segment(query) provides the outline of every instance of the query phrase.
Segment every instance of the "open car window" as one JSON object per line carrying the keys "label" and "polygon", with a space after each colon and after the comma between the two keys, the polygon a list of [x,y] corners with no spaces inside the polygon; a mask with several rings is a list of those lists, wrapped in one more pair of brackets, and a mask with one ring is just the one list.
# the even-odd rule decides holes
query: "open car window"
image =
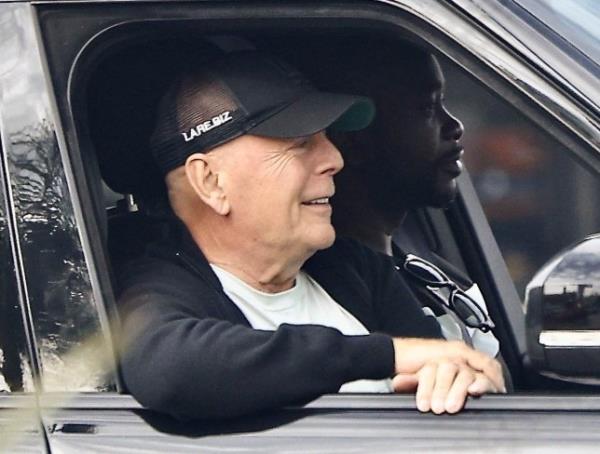
{"label": "open car window", "polygon": [[[132,77],[127,65],[134,61],[127,56],[146,58],[146,65],[162,45],[156,44],[168,36],[172,42],[190,44],[190,37],[234,32],[284,47],[287,38],[319,35],[327,37],[327,33],[386,33],[394,39],[405,37],[449,59],[448,72],[471,73],[481,82],[477,87],[490,86],[494,96],[470,85],[459,92],[454,113],[467,119],[469,107],[463,107],[463,98],[476,107],[484,98],[500,110],[504,108],[499,98],[509,99],[514,106],[506,118],[531,118],[551,135],[559,138],[564,145],[556,146],[559,154],[574,153],[589,164],[595,157],[589,157],[580,137],[588,139],[589,126],[578,114],[575,103],[570,102],[564,110],[551,111],[552,104],[541,106],[551,94],[552,100],[568,99],[557,87],[552,86],[507,49],[490,40],[484,53],[479,47],[485,36],[468,32],[467,21],[461,16],[432,25],[428,17],[438,19],[448,12],[446,2],[419,4],[420,11],[409,14],[396,8],[380,5],[371,9],[362,4],[354,10],[345,10],[341,4],[328,9],[315,9],[300,5],[247,9],[243,21],[231,20],[231,11],[219,4],[177,4],[176,11],[170,4],[157,2],[153,7],[151,16],[134,3],[105,6],[95,4],[43,5],[39,7],[41,35],[46,39],[46,55],[54,86],[61,95],[55,101],[63,122],[65,142],[62,158],[74,168],[70,190],[81,197],[74,205],[82,240],[81,249],[97,268],[91,270],[91,283],[96,304],[103,304],[109,311],[113,300],[111,251],[124,254],[129,246],[141,247],[146,239],[145,232],[125,223],[121,225],[136,242],[127,242],[127,236],[121,237],[111,246],[111,233],[116,231],[110,223],[113,212],[106,213],[104,204],[96,189],[104,182],[121,195],[120,212],[135,217],[139,206],[125,195],[136,191],[136,185],[161,191],[161,183],[147,173],[148,167],[131,158],[144,150],[143,134],[152,126],[151,81],[154,72],[151,67],[144,78]],[[431,217],[430,228],[451,261],[467,268],[478,281],[499,316],[507,319],[498,327],[504,345],[512,344],[511,367],[521,368],[524,346],[523,318],[521,300],[514,291],[514,282],[504,273],[504,263],[493,248],[494,240],[487,241],[482,232],[488,228],[485,218],[480,217],[471,225],[459,225],[443,211]],[[108,97],[127,92],[127,88],[147,93],[148,107],[111,118],[95,107],[103,92],[95,89],[102,84],[120,89],[106,91]],[[475,185],[481,188],[478,163],[467,163],[472,168]],[[475,139],[481,125],[471,122],[465,134]],[[75,18],[85,24],[75,33],[68,28]],[[581,209],[577,214],[586,217],[586,229],[593,229],[594,221]],[[449,93],[461,85],[458,77],[448,81]],[[126,125],[129,130],[129,141],[122,141],[118,136]],[[583,124],[588,130],[572,135],[573,128]],[[527,277],[514,278],[520,289]],[[551,234],[563,237],[565,230],[556,230]],[[579,235],[582,231],[570,231],[571,238]],[[467,152],[474,156],[477,145]],[[489,147],[485,145],[480,155],[485,154]],[[461,26],[451,27],[454,20]]]}

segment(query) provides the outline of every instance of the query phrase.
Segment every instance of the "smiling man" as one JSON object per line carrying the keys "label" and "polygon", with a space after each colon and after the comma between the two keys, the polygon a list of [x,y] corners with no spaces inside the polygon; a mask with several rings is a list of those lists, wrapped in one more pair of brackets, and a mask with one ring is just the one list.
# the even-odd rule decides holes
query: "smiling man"
{"label": "smiling man", "polygon": [[310,400],[322,394],[343,391],[367,392],[416,391],[420,410],[458,412],[467,396],[504,389],[499,366],[494,360],[461,344],[432,339],[441,336],[437,323],[425,315],[388,260],[353,242],[335,241],[329,199],[334,193],[333,177],[344,165],[340,154],[324,134],[324,129],[354,130],[366,126],[373,117],[373,106],[367,98],[316,91],[299,73],[281,61],[255,51],[239,51],[216,56],[199,67],[184,68],[161,101],[151,150],[165,177],[169,199],[175,217],[167,239],[149,248],[147,253],[122,271],[120,304],[127,347],[121,356],[124,381],[134,396],[149,407],[182,418],[225,418]]}

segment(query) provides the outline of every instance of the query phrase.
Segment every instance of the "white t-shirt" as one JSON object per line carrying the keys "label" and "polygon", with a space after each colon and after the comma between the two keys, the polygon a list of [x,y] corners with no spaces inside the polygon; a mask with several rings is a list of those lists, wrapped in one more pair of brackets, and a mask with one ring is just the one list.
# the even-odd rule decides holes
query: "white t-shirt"
{"label": "white t-shirt", "polygon": [[[278,326],[284,323],[299,325],[304,324],[320,325],[335,328],[345,335],[368,335],[368,331],[362,323],[330,297],[324,289],[305,272],[300,271],[291,289],[277,293],[266,293],[255,289],[227,271],[215,265],[210,265],[222,284],[224,291],[237,306],[253,328],[263,330],[276,330]],[[390,378],[382,380],[359,380],[346,383],[340,388],[339,392],[354,392],[387,393],[392,391]]]}

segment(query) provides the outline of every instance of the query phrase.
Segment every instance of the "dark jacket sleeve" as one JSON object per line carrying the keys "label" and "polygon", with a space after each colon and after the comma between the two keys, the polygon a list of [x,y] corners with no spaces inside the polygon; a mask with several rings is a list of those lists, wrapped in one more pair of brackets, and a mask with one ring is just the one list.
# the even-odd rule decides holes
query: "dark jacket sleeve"
{"label": "dark jacket sleeve", "polygon": [[374,299],[377,303],[376,308],[377,317],[380,322],[379,330],[395,337],[413,337],[436,338],[444,339],[439,325],[435,318],[424,314],[421,303],[401,274],[396,270],[393,258],[369,250],[364,253],[370,271],[370,276],[374,283],[375,292]]}
{"label": "dark jacket sleeve", "polygon": [[345,303],[345,307],[361,319],[370,332],[380,332],[397,337],[443,338],[440,327],[434,317],[426,316],[417,297],[396,269],[392,258],[376,252],[356,241],[348,238],[337,240],[334,247],[319,253],[309,260],[308,267],[321,283],[325,284],[328,291],[336,301]]}
{"label": "dark jacket sleeve", "polygon": [[394,355],[391,337],[381,334],[362,336],[345,336],[335,329],[313,325],[282,325],[275,331],[262,331],[223,319],[217,308],[223,305],[225,296],[175,264],[156,261],[129,268],[119,302],[122,318],[122,330],[125,335],[121,358],[122,375],[129,391],[145,406],[183,419],[198,418],[228,418],[299,402],[306,402],[322,394],[336,392],[343,383],[361,378],[380,379],[391,375],[394,367]]}

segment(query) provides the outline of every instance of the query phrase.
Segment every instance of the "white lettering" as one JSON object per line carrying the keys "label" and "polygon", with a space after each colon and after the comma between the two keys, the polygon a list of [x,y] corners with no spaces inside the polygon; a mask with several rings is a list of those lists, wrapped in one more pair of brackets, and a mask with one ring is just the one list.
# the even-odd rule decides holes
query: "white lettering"
{"label": "white lettering", "polygon": [[190,129],[189,132],[185,132],[181,133],[185,141],[188,142],[201,135],[232,120],[230,111],[226,111],[208,120],[203,122]]}
{"label": "white lettering", "polygon": [[202,133],[208,132],[211,128],[212,130],[211,123],[212,125],[211,121],[206,121],[200,125],[198,127]]}

